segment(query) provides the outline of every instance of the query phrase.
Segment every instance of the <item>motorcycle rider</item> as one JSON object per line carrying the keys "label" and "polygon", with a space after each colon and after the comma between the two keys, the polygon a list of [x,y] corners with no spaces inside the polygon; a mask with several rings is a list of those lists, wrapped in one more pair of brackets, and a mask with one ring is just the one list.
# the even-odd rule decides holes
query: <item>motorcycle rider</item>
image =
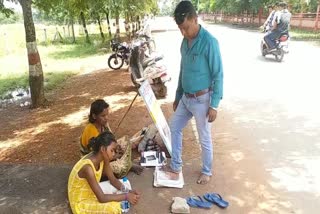
{"label": "motorcycle rider", "polygon": [[276,11],[275,7],[276,8],[278,7],[278,3],[275,5],[269,5],[268,7],[269,15],[265,22],[260,28],[264,29],[263,30],[263,32],[269,32],[270,30],[270,33],[272,29],[275,16]]}
{"label": "motorcycle rider", "polygon": [[290,26],[291,14],[288,10],[287,8],[287,4],[284,2],[282,2],[278,4],[280,9],[279,13],[276,13],[275,16],[274,25],[272,31],[264,37],[264,39],[268,47],[269,51],[271,51],[276,48],[276,40],[280,38],[282,34],[288,34],[289,28]]}

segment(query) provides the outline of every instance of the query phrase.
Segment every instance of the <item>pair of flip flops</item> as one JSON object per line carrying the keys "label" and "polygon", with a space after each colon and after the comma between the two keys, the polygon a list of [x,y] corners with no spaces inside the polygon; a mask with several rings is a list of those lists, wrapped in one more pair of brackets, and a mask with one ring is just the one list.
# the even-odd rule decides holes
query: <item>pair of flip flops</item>
{"label": "pair of flip flops", "polygon": [[201,199],[203,198],[199,196],[193,196],[189,197],[186,199],[189,206],[199,208],[210,209],[214,204],[220,207],[220,208],[224,208],[228,207],[229,203],[222,198],[220,194],[214,193],[207,193],[202,197],[206,200]]}

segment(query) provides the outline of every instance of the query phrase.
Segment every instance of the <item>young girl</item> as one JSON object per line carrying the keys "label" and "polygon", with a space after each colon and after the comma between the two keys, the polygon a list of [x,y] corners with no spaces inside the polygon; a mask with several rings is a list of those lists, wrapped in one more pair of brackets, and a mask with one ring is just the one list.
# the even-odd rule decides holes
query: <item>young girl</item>
{"label": "young girl", "polygon": [[[87,154],[92,151],[88,147],[89,140],[94,137],[98,136],[98,135],[108,129],[111,132],[108,122],[109,112],[109,104],[102,99],[98,99],[91,104],[89,118],[89,122],[85,128],[81,136],[80,141],[80,150],[83,155]],[[129,141],[127,137],[122,138],[118,139],[118,144],[123,152],[123,154],[116,160],[111,163],[111,167],[113,171],[117,178],[120,178],[126,175],[131,170],[137,174],[141,174],[143,167],[132,163],[131,158],[131,152],[132,146]]]}
{"label": "young girl", "polygon": [[117,146],[114,135],[110,131],[105,131],[95,138],[92,138],[88,146],[94,151],[88,154],[78,161],[71,171],[68,182],[68,197],[73,214],[100,213],[117,214],[121,214],[121,206],[119,202],[127,200],[133,205],[137,203],[140,197],[140,193],[138,191],[134,190],[124,194],[104,194],[98,183],[103,173],[107,176],[112,185],[119,190],[122,188],[122,183],[118,180],[114,176],[110,166],[110,161],[114,159],[116,146]]}

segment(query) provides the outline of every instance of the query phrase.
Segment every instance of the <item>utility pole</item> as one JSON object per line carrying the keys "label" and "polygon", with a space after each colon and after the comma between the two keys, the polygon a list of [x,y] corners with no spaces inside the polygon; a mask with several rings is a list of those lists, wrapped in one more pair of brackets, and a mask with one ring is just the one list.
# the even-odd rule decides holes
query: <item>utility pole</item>
{"label": "utility pole", "polygon": [[314,29],[315,31],[318,30],[319,15],[320,11],[320,0],[318,1],[318,5],[316,15],[315,25]]}

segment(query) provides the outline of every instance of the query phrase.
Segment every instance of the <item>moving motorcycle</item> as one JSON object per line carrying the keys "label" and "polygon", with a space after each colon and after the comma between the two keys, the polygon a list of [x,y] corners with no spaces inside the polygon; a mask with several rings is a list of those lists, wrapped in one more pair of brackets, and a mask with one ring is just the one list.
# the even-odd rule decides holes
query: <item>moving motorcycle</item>
{"label": "moving motorcycle", "polygon": [[112,50],[114,53],[109,56],[108,61],[108,66],[113,69],[115,70],[120,69],[123,65],[125,61],[128,66],[129,62],[129,59],[131,51],[131,50],[130,46],[126,43],[125,42],[121,43],[114,40],[111,40],[111,46]]}
{"label": "moving motorcycle", "polygon": [[276,61],[280,62],[283,60],[284,54],[285,54],[289,52],[288,49],[289,37],[288,33],[284,33],[286,34],[282,34],[279,39],[276,40],[276,48],[271,50],[269,50],[265,41],[263,37],[261,43],[261,50],[262,56],[270,55],[274,55],[276,60]]}
{"label": "moving motorcycle", "polygon": [[134,85],[139,88],[143,81],[148,80],[157,98],[161,98],[166,97],[167,93],[167,88],[165,83],[171,79],[167,74],[167,70],[165,66],[160,63],[163,56],[154,56],[156,55],[151,56],[145,53],[146,49],[146,44],[142,42],[141,44],[135,46],[132,50],[129,65],[129,70],[131,74],[131,79]]}

